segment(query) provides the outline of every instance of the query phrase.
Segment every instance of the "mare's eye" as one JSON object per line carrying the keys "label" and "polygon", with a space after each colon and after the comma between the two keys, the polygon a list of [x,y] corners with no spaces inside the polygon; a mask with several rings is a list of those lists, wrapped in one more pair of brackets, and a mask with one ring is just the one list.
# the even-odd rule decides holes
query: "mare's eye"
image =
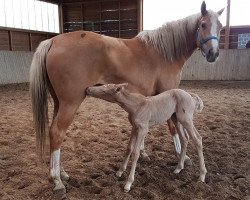
{"label": "mare's eye", "polygon": [[204,23],[202,23],[201,26],[204,30],[206,28],[206,24]]}

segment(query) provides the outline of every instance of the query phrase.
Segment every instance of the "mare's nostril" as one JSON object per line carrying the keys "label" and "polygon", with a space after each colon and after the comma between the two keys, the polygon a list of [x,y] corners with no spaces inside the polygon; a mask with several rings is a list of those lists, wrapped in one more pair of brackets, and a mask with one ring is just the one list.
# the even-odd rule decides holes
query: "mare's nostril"
{"label": "mare's nostril", "polygon": [[211,56],[213,53],[212,49],[209,49],[208,55]]}
{"label": "mare's nostril", "polygon": [[215,55],[215,57],[218,57],[219,56],[219,52],[216,52]]}

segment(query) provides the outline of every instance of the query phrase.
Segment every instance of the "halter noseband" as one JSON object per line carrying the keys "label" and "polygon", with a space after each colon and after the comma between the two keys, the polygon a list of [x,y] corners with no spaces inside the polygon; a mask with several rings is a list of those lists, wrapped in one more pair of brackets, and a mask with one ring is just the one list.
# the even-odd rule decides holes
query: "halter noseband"
{"label": "halter noseband", "polygon": [[[206,38],[200,38],[202,39],[198,40],[200,45],[199,46],[202,54],[205,58],[205,53],[202,48],[203,45],[210,40],[214,39],[218,41],[219,43],[219,39],[215,36],[210,36]],[[199,36],[199,29],[198,27],[197,34],[197,40]]]}

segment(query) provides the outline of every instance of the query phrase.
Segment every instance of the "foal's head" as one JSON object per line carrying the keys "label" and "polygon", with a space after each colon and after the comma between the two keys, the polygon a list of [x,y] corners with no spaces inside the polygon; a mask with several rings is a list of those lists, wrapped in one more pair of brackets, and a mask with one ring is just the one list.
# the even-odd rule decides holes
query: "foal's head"
{"label": "foal's head", "polygon": [[224,8],[217,12],[215,12],[211,10],[206,10],[206,5],[204,1],[203,2],[201,6],[201,19],[199,20],[197,34],[197,44],[206,58],[208,62],[214,62],[219,55],[219,43],[220,31],[222,27],[222,26],[218,18],[222,13],[224,9]]}
{"label": "foal's head", "polygon": [[105,100],[111,102],[116,102],[117,95],[119,95],[119,92],[127,87],[128,84],[126,83],[122,83],[124,84],[108,84],[102,85],[98,84],[94,86],[90,87],[89,86],[86,90],[86,94],[91,96]]}

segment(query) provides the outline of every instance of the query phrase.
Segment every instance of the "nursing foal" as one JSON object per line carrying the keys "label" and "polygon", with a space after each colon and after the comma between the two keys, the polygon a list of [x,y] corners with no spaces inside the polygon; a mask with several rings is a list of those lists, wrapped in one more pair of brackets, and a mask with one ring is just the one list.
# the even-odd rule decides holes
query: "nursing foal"
{"label": "nursing foal", "polygon": [[105,85],[88,87],[85,94],[111,102],[116,103],[128,112],[128,117],[132,127],[132,131],[125,158],[116,175],[120,177],[126,169],[131,153],[132,155],[132,163],[131,170],[124,189],[125,191],[129,191],[134,180],[134,176],[137,162],[140,154],[140,146],[148,131],[149,126],[163,123],[172,116],[173,116],[175,124],[181,140],[181,152],[178,164],[174,172],[175,173],[179,173],[184,167],[184,162],[186,154],[187,144],[190,136],[192,140],[193,140],[198,152],[200,168],[200,175],[199,179],[203,182],[205,181],[205,176],[207,171],[205,166],[202,145],[202,139],[195,127],[193,123],[193,115],[195,111],[200,112],[203,108],[203,101],[195,94],[191,94],[179,89],[173,89],[151,97],[146,97],[142,95],[134,93],[129,93],[126,89],[127,84],[107,84]]}

